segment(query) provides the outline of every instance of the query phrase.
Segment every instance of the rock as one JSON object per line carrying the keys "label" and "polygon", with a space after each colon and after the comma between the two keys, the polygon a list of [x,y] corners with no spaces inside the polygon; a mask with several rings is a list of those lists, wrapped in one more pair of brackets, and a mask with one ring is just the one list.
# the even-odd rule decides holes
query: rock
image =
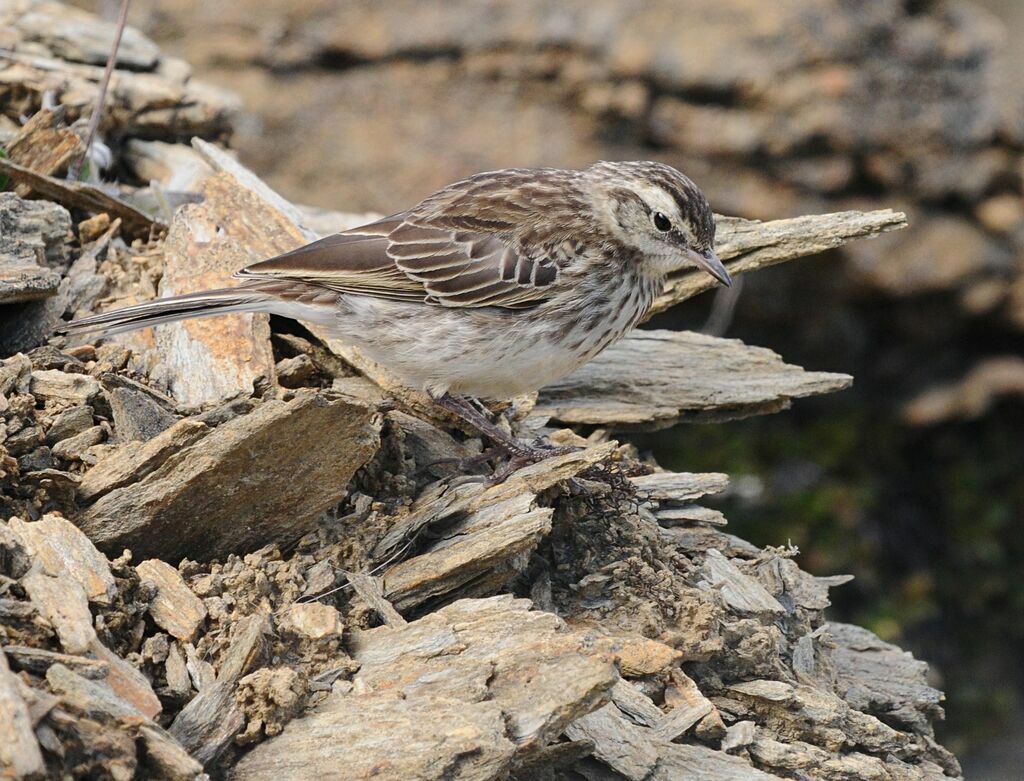
{"label": "rock", "polygon": [[46,442],[51,445],[63,440],[80,434],[92,427],[94,423],[94,409],[88,405],[79,405],[64,410],[55,417],[46,434]]}
{"label": "rock", "polygon": [[578,719],[566,729],[566,736],[573,740],[590,740],[595,746],[594,756],[630,781],[645,781],[658,762],[658,750],[644,730],[626,721],[614,704],[609,704]]}
{"label": "rock", "polygon": [[64,208],[48,202],[26,201],[12,193],[0,193],[0,305],[37,300],[55,295],[60,281],[60,274],[50,266],[64,262],[65,245],[71,226],[70,216]]}
{"label": "rock", "polygon": [[202,765],[194,759],[175,741],[163,730],[156,726],[147,724],[139,727],[139,735],[143,743],[146,761],[154,778],[166,779],[170,781],[193,781],[203,775]]}
{"label": "rock", "polygon": [[27,551],[45,574],[55,578],[68,579],[79,584],[90,602],[102,605],[110,605],[117,592],[117,587],[106,558],[74,524],[59,516],[50,514],[35,522],[26,522],[14,517],[9,522],[9,527],[19,538]]}
{"label": "rock", "polygon": [[[383,627],[357,634],[352,643],[353,657],[361,664],[352,694],[336,692],[304,718],[291,722],[280,735],[258,746],[243,758],[232,774],[234,780],[281,777],[312,779],[344,766],[349,778],[418,778],[459,771],[459,777],[485,779],[508,774],[517,755],[525,755],[552,741],[570,720],[600,704],[617,677],[607,657],[589,649],[582,634],[569,631],[558,617],[529,610],[529,602],[504,596],[481,600],[464,599],[400,628]],[[423,730],[423,719],[430,719],[434,728]]]}
{"label": "rock", "polygon": [[[115,36],[115,25],[77,8],[42,2],[33,4],[39,10],[32,10],[16,19],[15,28],[29,41],[41,43],[56,56],[68,61],[101,66],[106,63]],[[118,50],[118,66],[137,71],[152,70],[156,65],[159,54],[158,46],[133,27],[125,26]]]}
{"label": "rock", "polygon": [[171,643],[165,665],[165,674],[168,690],[183,700],[187,699],[192,691],[192,687],[184,655],[179,645]]}
{"label": "rock", "polygon": [[214,684],[205,688],[180,711],[171,724],[170,733],[187,751],[205,766],[215,760],[243,728],[244,717],[235,697],[239,680],[262,663],[266,649],[266,637],[272,630],[267,614],[253,614],[236,623],[230,646]]}
{"label": "rock", "polygon": [[58,204],[39,201],[24,201],[13,193],[0,193],[0,354],[6,355],[38,346],[50,336],[64,309],[64,300],[58,293],[61,269],[66,262],[66,248],[71,222],[68,212]]}
{"label": "rock", "polygon": [[663,471],[651,474],[631,477],[630,482],[637,488],[638,493],[656,502],[670,504],[685,504],[708,495],[718,494],[725,490],[729,482],[728,476],[720,473],[682,473]]}
{"label": "rock", "polygon": [[48,370],[34,370],[31,375],[30,392],[39,400],[44,402],[51,401],[64,405],[69,403],[81,405],[91,405],[102,395],[102,389],[98,381],[89,375],[68,373],[54,369]]}
{"label": "rock", "polygon": [[727,604],[732,608],[742,613],[763,614],[782,614],[787,611],[758,580],[742,572],[736,565],[717,550],[707,550],[705,562],[706,587],[719,591]]}
{"label": "rock", "polygon": [[664,428],[684,419],[730,419],[786,409],[794,398],[837,391],[849,386],[853,379],[847,375],[808,371],[784,363],[778,355],[764,348],[747,347],[740,342],[688,332],[649,330],[634,332],[568,377],[543,388],[532,415],[568,424],[598,425],[627,430]]}
{"label": "rock", "polygon": [[928,665],[895,646],[880,639],[868,630],[848,624],[828,623],[827,628],[837,647],[834,657],[840,685],[845,691],[844,695],[853,707],[904,727],[929,732],[932,721],[944,717],[941,705],[943,694],[928,684]]}
{"label": "rock", "polygon": [[153,581],[156,585],[156,595],[149,605],[149,612],[155,623],[174,637],[183,642],[193,642],[207,615],[206,609],[202,601],[188,587],[176,569],[165,562],[157,559],[150,559],[137,564],[136,569],[141,579]]}
{"label": "rock", "polygon": [[97,639],[85,592],[76,581],[70,581],[45,574],[40,567],[34,567],[20,581],[29,597],[41,614],[53,625],[64,651],[71,654],[85,654]]}
{"label": "rock", "polygon": [[121,488],[146,477],[165,463],[172,455],[202,439],[210,430],[205,424],[187,417],[173,425],[140,446],[119,448],[97,462],[82,478],[78,487],[78,495],[85,501],[94,500],[113,490]]}
{"label": "rock", "polygon": [[344,496],[349,478],[377,451],[379,426],[373,408],[311,391],[299,391],[291,401],[270,400],[260,405],[251,413],[223,423],[199,441],[179,451],[138,482],[111,490],[78,515],[76,522],[101,549],[118,550],[129,546],[136,554],[174,561],[186,556],[203,560],[254,549],[271,542],[294,540],[308,529],[325,509],[336,504]]}
{"label": "rock", "polygon": [[110,666],[105,662],[88,658],[23,646],[5,645],[3,651],[17,668],[28,670],[38,674],[44,673],[54,664],[61,664],[72,671],[86,678],[94,680],[102,680],[108,677]]}
{"label": "rock", "polygon": [[106,683],[114,693],[138,712],[149,718],[155,718],[162,710],[161,702],[153,691],[148,679],[132,665],[113,652],[97,640],[91,647],[92,654],[98,659],[107,663],[109,667]]}
{"label": "rock", "polygon": [[329,637],[340,637],[343,631],[343,625],[338,611],[332,606],[317,602],[293,603],[280,614],[278,621],[278,627],[280,631],[287,631],[311,639],[317,640]]}
{"label": "rock", "polygon": [[[7,156],[14,162],[37,172],[48,175],[58,175],[66,172],[69,165],[85,153],[84,143],[72,129],[63,125],[63,111],[44,108],[31,117],[21,128],[16,136],[6,147]],[[24,185],[17,185],[14,190],[20,197],[29,197],[32,189]]]}
{"label": "rock", "polygon": [[368,574],[348,572],[343,573],[355,592],[370,607],[377,613],[384,625],[392,627],[403,627],[407,622],[384,595],[384,589],[381,579]]}
{"label": "rock", "polygon": [[[276,226],[260,223],[256,229],[248,222],[252,218],[248,192],[231,187],[222,176],[209,179],[204,186],[202,203],[186,205],[176,213],[164,246],[164,270],[159,293],[164,296],[229,286],[234,272],[254,261],[292,249],[300,243],[300,239]],[[258,313],[191,320],[170,324],[155,333],[160,357],[170,374],[172,395],[182,404],[195,405],[225,401],[243,392],[251,393],[255,382],[273,380],[275,367],[269,339],[269,315]]]}
{"label": "rock", "polygon": [[46,678],[52,690],[84,714],[91,716],[106,716],[114,718],[145,718],[131,704],[122,699],[104,682],[91,680],[79,675],[61,664],[54,664],[47,670]]}
{"label": "rock", "polygon": [[43,757],[33,729],[33,725],[28,708],[22,697],[18,678],[11,672],[4,653],[0,651],[0,770],[14,778],[29,778],[43,773],[44,769]]}
{"label": "rock", "polygon": [[106,437],[106,429],[102,426],[97,425],[71,437],[64,439],[54,445],[52,451],[54,457],[65,461],[82,460],[84,452],[93,446],[102,442]]}
{"label": "rock", "polygon": [[345,777],[354,781],[376,778],[401,779],[454,777],[481,780],[499,777],[510,767],[514,746],[505,736],[500,710],[491,703],[437,699],[409,699],[392,692],[340,700],[329,711],[292,722],[280,736],[256,747],[235,768],[229,777],[235,781],[255,781],[285,777],[299,781],[315,781],[344,768]]}
{"label": "rock", "polygon": [[168,428],[178,420],[177,416],[149,394],[130,387],[111,387],[106,390],[106,399],[111,410],[117,442],[145,442]]}
{"label": "rock", "polygon": [[290,388],[296,388],[301,386],[314,375],[316,369],[310,357],[303,352],[291,358],[283,359],[276,364],[276,373],[279,384],[283,387]]}
{"label": "rock", "polygon": [[547,508],[532,508],[533,498],[529,493],[483,507],[443,532],[440,541],[431,546],[428,552],[392,566],[385,570],[381,579],[385,597],[400,611],[450,593],[470,593],[475,595],[492,593],[518,573],[515,562],[534,549],[541,539],[550,532],[552,511]]}

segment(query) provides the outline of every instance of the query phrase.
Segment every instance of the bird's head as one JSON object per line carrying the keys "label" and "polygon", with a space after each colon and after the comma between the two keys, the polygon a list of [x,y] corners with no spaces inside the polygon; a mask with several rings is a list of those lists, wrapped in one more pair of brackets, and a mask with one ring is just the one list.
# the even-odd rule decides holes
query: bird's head
{"label": "bird's head", "polygon": [[624,244],[640,252],[651,274],[663,276],[688,267],[701,269],[726,286],[731,285],[731,277],[714,251],[715,219],[706,197],[690,179],[672,167],[658,162],[629,161],[625,162],[599,162],[587,169],[585,173],[595,214],[608,232]]}

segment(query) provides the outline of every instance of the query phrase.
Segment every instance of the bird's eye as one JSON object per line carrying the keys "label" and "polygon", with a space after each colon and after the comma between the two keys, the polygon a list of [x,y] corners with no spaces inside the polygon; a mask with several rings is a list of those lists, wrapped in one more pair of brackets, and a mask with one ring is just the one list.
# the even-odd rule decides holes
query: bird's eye
{"label": "bird's eye", "polygon": [[656,229],[662,232],[668,232],[672,227],[671,222],[667,216],[660,212],[655,212],[653,215],[653,222]]}

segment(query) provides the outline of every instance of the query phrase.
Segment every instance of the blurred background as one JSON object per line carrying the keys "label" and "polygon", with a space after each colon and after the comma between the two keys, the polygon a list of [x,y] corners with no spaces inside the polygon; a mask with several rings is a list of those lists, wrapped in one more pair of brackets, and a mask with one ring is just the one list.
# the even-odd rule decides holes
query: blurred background
{"label": "blurred background", "polygon": [[[853,373],[856,387],[838,396],[800,402],[788,413],[718,426],[684,426],[635,438],[666,467],[730,472],[735,485],[722,504],[734,532],[762,545],[792,542],[802,550],[801,566],[817,574],[853,573],[857,580],[837,591],[833,618],[858,622],[929,661],[948,696],[944,743],[963,757],[967,778],[1024,778],[1024,478],[1024,201],[1024,2],[913,0],[646,0],[347,2],[340,0],[133,0],[130,21],[194,67],[198,76],[241,94],[247,111],[232,141],[244,160],[293,201],[350,211],[397,211],[461,175],[503,166],[585,166],[599,158],[664,160],[693,176],[721,213],[764,219],[835,210],[890,207],[908,212],[912,228],[835,254],[768,269],[747,279],[732,316],[712,318],[709,295],[659,317],[654,326],[713,330],[773,349],[806,368]],[[117,2],[106,2],[105,16],[115,17]]]}

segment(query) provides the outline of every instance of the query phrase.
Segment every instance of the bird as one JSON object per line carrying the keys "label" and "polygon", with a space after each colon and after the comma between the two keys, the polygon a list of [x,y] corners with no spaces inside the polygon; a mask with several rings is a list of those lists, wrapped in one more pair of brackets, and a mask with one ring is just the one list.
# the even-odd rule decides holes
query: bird
{"label": "bird", "polygon": [[565,377],[627,334],[648,312],[669,274],[687,268],[699,269],[727,287],[731,277],[715,251],[715,216],[705,195],[689,177],[665,163],[647,161],[600,161],[584,169],[510,168],[476,174],[442,188],[408,210],[324,238],[236,272],[237,286],[176,295],[64,323],[62,332],[73,335],[94,331],[110,334],[192,318],[243,312],[265,312],[319,325],[332,336],[356,346],[411,387],[425,390],[436,403],[485,435],[518,464],[541,460],[557,449],[520,441],[493,422],[478,401],[510,399]]}

